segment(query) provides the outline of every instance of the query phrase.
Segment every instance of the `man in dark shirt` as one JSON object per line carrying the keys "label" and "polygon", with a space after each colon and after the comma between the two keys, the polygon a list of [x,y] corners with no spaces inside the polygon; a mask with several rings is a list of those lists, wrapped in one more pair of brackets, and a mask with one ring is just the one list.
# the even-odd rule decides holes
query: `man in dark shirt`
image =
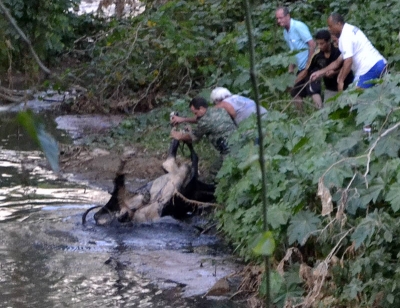
{"label": "man in dark shirt", "polygon": [[[318,80],[308,83],[311,74],[314,72],[324,68],[337,59],[341,55],[340,50],[331,43],[331,36],[328,30],[319,30],[315,37],[319,51],[315,53],[306,69],[301,72],[296,79],[296,83],[291,92],[292,97],[299,96],[303,98],[307,96],[312,96],[315,105],[318,109],[322,108],[321,87],[321,82]],[[340,68],[335,71],[328,71],[323,78],[325,86],[325,101],[329,98],[333,96],[338,92],[337,75],[339,74]],[[344,88],[345,90],[355,77],[352,72],[350,72],[344,82]]]}

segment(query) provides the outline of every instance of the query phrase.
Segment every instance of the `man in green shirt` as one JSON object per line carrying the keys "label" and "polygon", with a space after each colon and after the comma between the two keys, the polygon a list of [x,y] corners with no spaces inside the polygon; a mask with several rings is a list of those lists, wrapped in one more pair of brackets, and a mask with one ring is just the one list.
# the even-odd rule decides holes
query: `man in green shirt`
{"label": "man in green shirt", "polygon": [[236,126],[224,108],[208,108],[208,102],[202,97],[196,97],[188,104],[192,112],[195,116],[197,120],[197,126],[193,131],[185,132],[181,132],[174,129],[171,132],[171,137],[174,139],[186,142],[195,142],[199,140],[205,135],[217,151],[222,155],[229,153],[228,139],[231,134],[236,130]]}

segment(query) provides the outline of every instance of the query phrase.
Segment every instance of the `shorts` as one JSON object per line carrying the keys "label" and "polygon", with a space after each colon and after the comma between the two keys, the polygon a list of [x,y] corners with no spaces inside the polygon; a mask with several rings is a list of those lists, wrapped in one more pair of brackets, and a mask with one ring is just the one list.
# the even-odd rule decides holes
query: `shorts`
{"label": "shorts", "polygon": [[321,94],[321,80],[317,80],[307,84],[308,85],[304,87],[305,84],[309,81],[309,77],[307,77],[297,82],[291,90],[291,93],[290,91],[292,97],[299,96],[303,98],[307,96],[311,96],[315,94]]}
{"label": "shorts", "polygon": [[386,71],[386,64],[384,60],[380,60],[365,74],[360,76],[357,82],[357,87],[362,88],[369,88],[374,86],[375,84],[369,81],[372,81],[370,80],[381,78]]}

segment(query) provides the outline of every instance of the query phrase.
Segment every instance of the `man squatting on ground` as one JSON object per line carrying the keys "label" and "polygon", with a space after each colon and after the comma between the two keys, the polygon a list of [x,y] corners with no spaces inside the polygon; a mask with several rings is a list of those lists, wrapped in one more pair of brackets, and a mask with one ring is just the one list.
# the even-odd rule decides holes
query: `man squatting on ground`
{"label": "man squatting on ground", "polygon": [[343,65],[337,78],[338,90],[341,91],[344,89],[344,80],[352,68],[354,74],[357,87],[362,88],[368,88],[374,85],[368,82],[373,79],[381,78],[386,70],[386,60],[375,48],[362,31],[358,28],[345,22],[343,17],[337,13],[332,13],[327,20],[329,31],[339,38],[339,49],[342,55],[325,68],[313,73],[309,78],[313,81],[323,76],[330,70],[336,70]]}
{"label": "man squatting on ground", "polygon": [[[331,36],[328,30],[321,30],[316,33],[315,37],[318,48],[307,68],[300,72],[297,77],[295,85],[291,91],[292,98],[298,95],[302,98],[308,96],[312,96],[316,108],[320,109],[323,107],[321,95],[321,80],[316,80],[309,83],[311,74],[326,67],[337,59],[341,55],[340,51],[331,41]],[[338,90],[337,76],[340,70],[340,69],[327,71],[323,78],[325,86],[324,101],[337,94]],[[354,76],[351,71],[346,77],[344,83],[344,89],[346,89],[350,83],[352,83]]]}
{"label": "man squatting on ground", "polygon": [[[275,12],[278,25],[284,28],[283,33],[284,38],[291,52],[292,51],[307,49],[296,54],[296,59],[298,70],[297,75],[306,68],[306,64],[310,62],[316,46],[308,27],[305,23],[291,18],[288,7],[279,7]],[[297,108],[301,110],[302,108],[303,99],[299,96],[295,96],[293,100]],[[289,73],[294,73],[295,64],[289,64]]]}

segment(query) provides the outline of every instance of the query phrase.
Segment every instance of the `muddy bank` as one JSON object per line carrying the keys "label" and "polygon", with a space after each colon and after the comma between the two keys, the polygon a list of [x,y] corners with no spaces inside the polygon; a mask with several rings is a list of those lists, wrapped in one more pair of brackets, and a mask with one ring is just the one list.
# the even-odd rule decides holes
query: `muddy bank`
{"label": "muddy bank", "polygon": [[122,116],[88,115],[67,115],[65,116],[60,116],[55,119],[58,129],[67,131],[73,140],[73,144],[60,145],[60,165],[62,172],[72,178],[80,180],[85,180],[89,183],[109,191],[113,189],[113,180],[116,174],[120,160],[124,152],[130,151],[135,153],[126,164],[124,171],[126,174],[128,184],[134,189],[155,178],[163,174],[162,163],[166,157],[167,153],[155,154],[150,155],[140,148],[132,145],[108,148],[94,148],[85,145],[88,138],[92,140],[107,133],[112,128],[117,126],[126,117]]}

